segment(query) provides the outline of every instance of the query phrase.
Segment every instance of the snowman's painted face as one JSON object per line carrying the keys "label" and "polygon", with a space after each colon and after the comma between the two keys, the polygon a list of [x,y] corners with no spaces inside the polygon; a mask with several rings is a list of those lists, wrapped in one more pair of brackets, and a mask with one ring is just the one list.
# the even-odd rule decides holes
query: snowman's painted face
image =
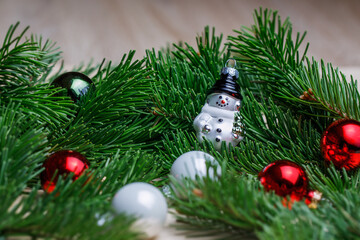
{"label": "snowman's painted face", "polygon": [[215,94],[210,94],[207,99],[207,103],[211,106],[220,108],[226,110],[234,111],[238,111],[240,107],[240,100],[230,96],[231,95],[226,94],[214,93]]}

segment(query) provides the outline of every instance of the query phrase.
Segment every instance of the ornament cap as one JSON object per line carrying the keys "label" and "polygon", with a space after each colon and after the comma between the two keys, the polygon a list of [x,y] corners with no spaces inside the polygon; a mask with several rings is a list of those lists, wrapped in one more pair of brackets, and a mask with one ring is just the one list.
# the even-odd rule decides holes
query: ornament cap
{"label": "ornament cap", "polygon": [[[224,68],[222,68],[221,73],[221,75],[225,75],[225,76],[229,75],[229,76],[233,77],[234,81],[235,80],[239,78],[239,73],[237,69],[236,71],[236,60],[231,58],[229,59],[228,59],[226,63]],[[234,63],[231,67],[230,62],[231,61],[235,62]]]}
{"label": "ornament cap", "polygon": [[[239,71],[235,69],[236,65],[236,61],[233,59],[229,59],[226,63],[224,68],[222,68],[221,72],[220,79],[216,81],[212,88],[209,90],[208,94],[217,93],[225,93],[238,99],[242,100],[242,97],[240,93],[240,87],[238,83],[236,81],[239,77]],[[230,61],[234,62],[233,66],[229,65]]]}

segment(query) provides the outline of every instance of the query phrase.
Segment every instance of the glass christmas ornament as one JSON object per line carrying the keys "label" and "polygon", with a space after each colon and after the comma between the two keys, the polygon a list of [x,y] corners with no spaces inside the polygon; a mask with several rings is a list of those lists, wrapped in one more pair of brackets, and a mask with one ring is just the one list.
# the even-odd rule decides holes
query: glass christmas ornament
{"label": "glass christmas ornament", "polygon": [[311,190],[307,192],[305,202],[309,207],[310,208],[317,208],[318,203],[322,198],[322,193],[318,192],[320,191],[313,190]]}
{"label": "glass christmas ornament", "polygon": [[193,124],[199,141],[202,142],[204,138],[212,142],[216,150],[221,150],[222,141],[225,141],[227,146],[230,144],[235,147],[243,138],[244,133],[242,124],[238,123],[234,123],[235,114],[239,111],[241,104],[242,97],[240,93],[240,88],[236,81],[239,76],[239,72],[235,69],[236,63],[234,59],[230,59],[227,63],[231,60],[234,61],[234,67],[227,66],[222,69],[220,78],[209,91],[207,99],[205,104],[202,108],[201,112],[195,119]]}
{"label": "glass christmas ornament", "polygon": [[41,184],[43,188],[47,193],[51,193],[55,189],[56,185],[59,175],[66,177],[68,174],[73,173],[73,180],[78,179],[89,166],[89,162],[84,156],[77,152],[69,150],[63,150],[54,153],[47,158],[43,165],[44,171],[40,173]]}
{"label": "glass christmas ornament", "polygon": [[258,175],[259,180],[264,187],[266,191],[274,191],[278,195],[284,197],[290,196],[290,199],[294,201],[299,201],[305,197],[308,192],[308,179],[304,169],[295,163],[287,160],[278,160],[267,165]]}
{"label": "glass christmas ornament", "polygon": [[137,217],[141,219],[146,220],[146,223],[152,224],[158,224],[162,225],[165,223],[167,212],[167,204],[165,199],[163,195],[160,190],[150,184],[141,182],[135,182],[126,185],[119,190],[115,195],[112,201],[112,205],[115,210],[118,214],[123,213]]}
{"label": "glass christmas ornament", "polygon": [[77,101],[81,98],[81,96],[85,95],[90,87],[93,83],[89,77],[81,73],[77,72],[69,72],[61,75],[55,79],[52,83],[55,87],[61,87],[67,89],[67,93],[69,97],[70,96],[72,100],[76,102]]}
{"label": "glass christmas ornament", "polygon": [[344,168],[347,170],[357,169],[360,165],[360,122],[353,120],[347,119],[343,119],[334,122],[326,129],[322,136],[320,145],[322,154],[326,162],[330,163],[331,162],[338,168]]}
{"label": "glass christmas ornament", "polygon": [[[191,151],[183,154],[175,160],[171,168],[170,173],[173,176],[177,179],[186,178],[195,180],[196,176],[203,177],[207,176],[207,162],[209,165],[209,169],[208,173],[210,178],[214,179],[214,176],[221,176],[221,168],[219,164],[214,157],[204,152],[200,151]],[[216,174],[213,168],[210,166],[216,166]]]}

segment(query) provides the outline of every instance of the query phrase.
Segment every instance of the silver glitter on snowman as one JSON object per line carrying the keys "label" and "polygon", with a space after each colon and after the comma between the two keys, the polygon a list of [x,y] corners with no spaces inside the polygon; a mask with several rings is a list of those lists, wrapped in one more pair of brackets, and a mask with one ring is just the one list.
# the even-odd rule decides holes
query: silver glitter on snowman
{"label": "silver glitter on snowman", "polygon": [[[241,104],[241,100],[242,98],[239,92],[240,88],[236,81],[239,75],[238,71],[232,67],[224,67],[221,72],[221,77],[210,90],[206,102],[201,111],[194,121],[194,127],[199,141],[202,142],[204,138],[212,142],[216,150],[220,152],[222,143],[224,140],[227,146],[230,144],[235,147],[244,137],[244,127],[238,114]],[[230,60],[234,60],[234,68],[236,64],[235,60],[229,58],[227,65]]]}

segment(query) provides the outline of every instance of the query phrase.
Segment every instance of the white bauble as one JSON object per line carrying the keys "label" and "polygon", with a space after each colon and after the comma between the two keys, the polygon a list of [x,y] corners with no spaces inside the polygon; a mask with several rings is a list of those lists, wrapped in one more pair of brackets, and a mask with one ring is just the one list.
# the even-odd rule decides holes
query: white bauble
{"label": "white bauble", "polygon": [[191,151],[181,155],[181,156],[176,159],[171,168],[170,173],[173,176],[178,179],[184,178],[189,178],[195,180],[197,174],[199,177],[203,177],[207,175],[207,161],[211,167],[211,165],[216,166],[216,173],[214,173],[214,168],[210,167],[209,170],[209,177],[213,179],[215,175],[217,176],[221,176],[221,168],[219,164],[215,159],[215,158],[208,154],[204,152],[200,151]]}
{"label": "white bauble", "polygon": [[126,185],[119,190],[115,195],[112,201],[112,205],[117,213],[124,213],[130,215],[134,215],[142,220],[146,220],[147,223],[154,224],[158,224],[162,225],[165,223],[167,212],[167,204],[165,198],[160,190],[150,184],[141,182],[134,182]]}

